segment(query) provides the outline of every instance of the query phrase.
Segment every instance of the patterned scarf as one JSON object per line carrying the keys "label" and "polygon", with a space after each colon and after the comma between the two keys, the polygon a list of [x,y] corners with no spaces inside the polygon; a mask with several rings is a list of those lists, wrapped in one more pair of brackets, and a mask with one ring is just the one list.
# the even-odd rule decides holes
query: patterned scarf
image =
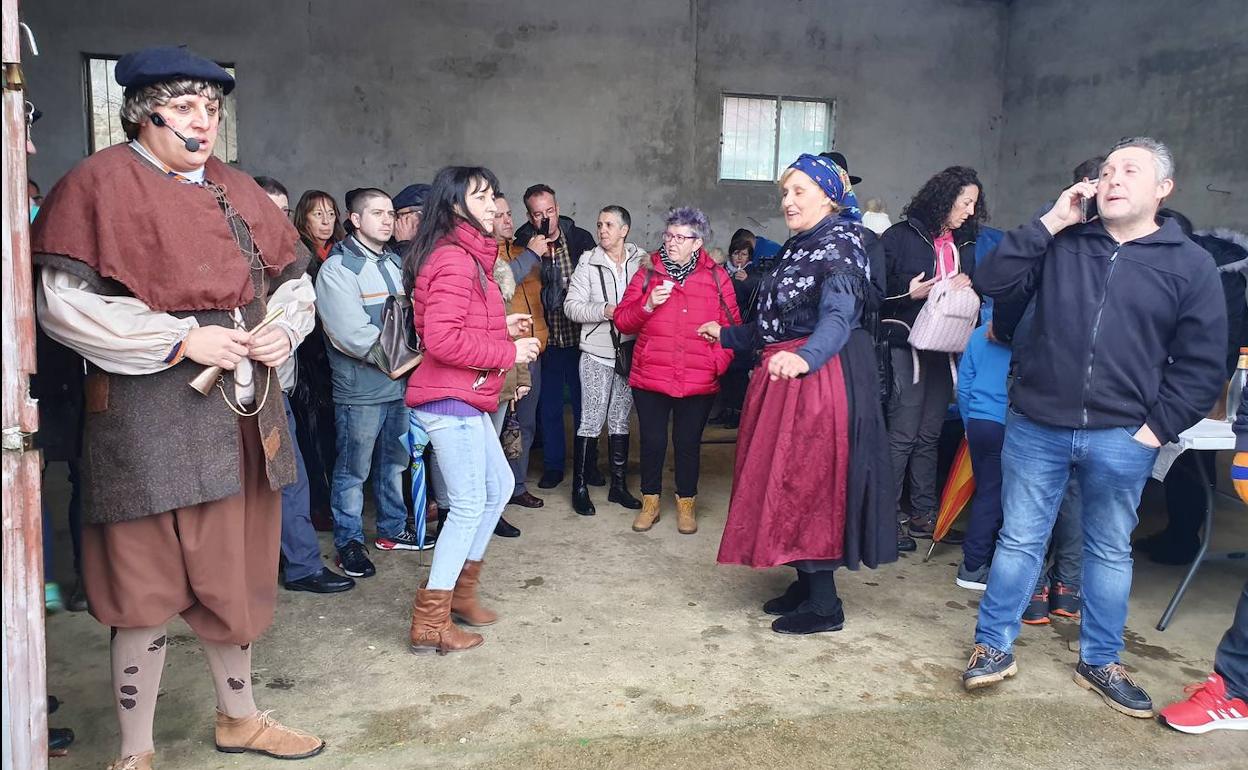
{"label": "patterned scarf", "polygon": [[677,265],[670,257],[667,250],[666,245],[660,247],[660,257],[665,269],[673,280],[683,286],[687,278],[693,271],[696,267],[699,260],[700,253],[695,253],[685,265]]}
{"label": "patterned scarf", "polygon": [[869,263],[862,241],[862,225],[849,217],[830,215],[808,231],[796,234],[784,244],[775,270],[764,276],[759,287],[757,318],[760,333],[764,341],[770,343],[786,340],[784,319],[800,311],[817,315],[819,303],[825,283],[832,280],[834,289],[865,300],[869,285]]}
{"label": "patterned scarf", "polygon": [[862,214],[847,171],[828,158],[809,154],[801,154],[788,168],[800,170],[811,177],[840,209],[841,218],[861,223]]}

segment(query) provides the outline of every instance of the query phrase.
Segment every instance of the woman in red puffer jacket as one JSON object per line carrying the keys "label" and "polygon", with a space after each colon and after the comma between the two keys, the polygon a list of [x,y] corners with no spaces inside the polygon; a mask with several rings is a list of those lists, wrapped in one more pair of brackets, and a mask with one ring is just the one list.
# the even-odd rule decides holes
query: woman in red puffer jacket
{"label": "woman in red puffer jacket", "polygon": [[706,215],[694,208],[671,209],[665,221],[664,245],[634,277],[613,316],[620,333],[637,335],[630,378],[640,430],[641,487],[644,503],[633,524],[634,531],[647,531],[659,520],[662,472],[667,450],[667,437],[670,420],[674,447],[678,530],[687,535],[697,531],[695,504],[699,471],[701,436],[719,386],[718,380],[732,362],[733,352],[708,343],[696,333],[700,325],[710,320],[731,326],[741,322],[731,278],[723,268],[715,264],[702,246],[711,233]]}
{"label": "woman in red puffer jacket", "polygon": [[492,421],[508,369],[534,361],[540,345],[530,334],[532,320],[526,315],[507,315],[499,289],[492,276],[498,251],[493,233],[497,179],[485,168],[447,167],[437,174],[428,197],[422,222],[404,259],[404,286],[413,298],[414,324],[424,346],[424,359],[409,377],[405,403],[412,408],[409,445],[431,444],[438,457],[450,510],[441,527],[427,585],[416,592],[409,643],[413,652],[454,652],[479,646],[484,640],[479,634],[466,632],[450,621],[451,614],[468,625],[481,626],[496,622],[497,615],[479,605],[476,591],[487,545],[515,484]]}

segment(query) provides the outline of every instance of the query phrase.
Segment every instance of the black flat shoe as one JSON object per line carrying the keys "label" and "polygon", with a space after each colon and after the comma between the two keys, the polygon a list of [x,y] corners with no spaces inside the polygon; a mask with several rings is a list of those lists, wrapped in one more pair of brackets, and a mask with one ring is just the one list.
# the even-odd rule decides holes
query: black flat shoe
{"label": "black flat shoe", "polygon": [[560,485],[564,479],[564,471],[545,471],[538,482],[538,487],[542,489],[551,489]]}
{"label": "black flat shoe", "polygon": [[339,575],[327,568],[322,568],[321,572],[308,577],[293,581],[284,582],[285,589],[291,591],[303,591],[321,594],[337,593],[353,589],[356,581],[350,577]]}
{"label": "black flat shoe", "polygon": [[494,534],[500,537],[513,538],[521,536],[521,530],[511,524],[504,518],[500,517],[495,527]]}
{"label": "black flat shoe", "polygon": [[834,614],[827,615],[816,613],[807,606],[789,614],[778,617],[771,625],[772,630],[777,633],[792,635],[805,635],[824,632],[833,632],[842,630],[844,623],[844,614],[842,609],[838,609]]}
{"label": "black flat shoe", "polygon": [[762,609],[764,613],[771,615],[787,615],[799,609],[800,605],[809,598],[809,589],[798,580],[791,583],[782,595],[769,600],[763,604]]}
{"label": "black flat shoe", "polygon": [[71,612],[80,612],[88,610],[88,602],[83,581],[80,577],[75,583],[73,588],[65,604],[66,609]]}

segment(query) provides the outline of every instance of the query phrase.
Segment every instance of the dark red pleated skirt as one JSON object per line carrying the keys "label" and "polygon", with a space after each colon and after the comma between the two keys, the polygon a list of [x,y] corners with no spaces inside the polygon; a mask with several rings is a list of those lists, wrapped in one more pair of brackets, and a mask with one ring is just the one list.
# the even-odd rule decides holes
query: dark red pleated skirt
{"label": "dark red pleated skirt", "polygon": [[803,559],[838,560],[844,556],[849,454],[849,419],[846,389],[839,356],[834,357],[815,373],[794,380],[773,382],[766,372],[769,359],[779,351],[796,351],[805,342],[805,338],[768,346],[750,380],[739,430],[731,503],[717,561],[763,569]]}

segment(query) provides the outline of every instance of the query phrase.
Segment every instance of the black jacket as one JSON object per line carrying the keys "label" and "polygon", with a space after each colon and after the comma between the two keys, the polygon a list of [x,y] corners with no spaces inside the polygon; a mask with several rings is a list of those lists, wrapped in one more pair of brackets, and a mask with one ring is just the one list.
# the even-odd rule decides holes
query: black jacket
{"label": "black jacket", "polygon": [[[583,254],[595,248],[597,244],[592,235],[587,231],[576,226],[574,220],[566,216],[559,216],[559,227],[568,244],[569,254],[575,268]],[[532,224],[527,222],[514,234],[514,242],[521,247],[526,247],[536,231]]]}
{"label": "black jacket", "polygon": [[[901,297],[885,302],[882,308],[882,318],[899,320],[912,327],[926,300],[911,300],[908,295],[910,281],[922,272],[928,280],[938,272],[933,237],[925,224],[912,216],[889,227],[880,237],[885,259],[885,297]],[[961,272],[973,278],[975,269],[975,240],[973,236],[954,239],[958,250]],[[892,346],[908,347],[908,331],[903,327],[892,323],[883,325],[884,334]]]}
{"label": "black jacket", "polygon": [[1002,302],[1024,302],[1035,294],[1035,323],[1010,394],[1012,406],[1036,421],[1060,427],[1096,429],[1122,427],[1134,430],[1146,423],[1161,442],[1169,442],[1208,413],[1224,385],[1223,367],[1226,339],[1226,311],[1216,267],[1208,253],[1188,239],[1173,220],[1166,218],[1156,233],[1119,245],[1098,221],[1070,227],[1053,237],[1038,219],[1009,233],[979,269],[975,281],[977,290]]}

